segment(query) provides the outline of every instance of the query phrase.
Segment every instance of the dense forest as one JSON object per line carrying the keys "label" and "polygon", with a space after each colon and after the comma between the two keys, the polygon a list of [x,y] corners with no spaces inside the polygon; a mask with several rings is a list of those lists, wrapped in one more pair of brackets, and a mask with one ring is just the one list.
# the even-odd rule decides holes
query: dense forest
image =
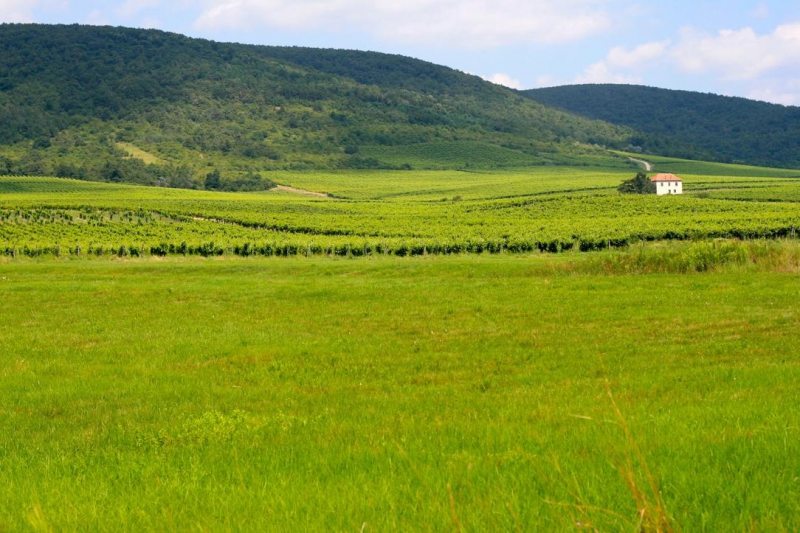
{"label": "dense forest", "polygon": [[[614,161],[602,151],[606,147],[624,148],[635,134],[631,130],[543,106],[514,92],[452,69],[401,56],[365,52],[225,44],[151,30],[85,26],[0,24],[0,173],[38,174],[183,187],[254,189],[270,187],[269,169],[410,168],[424,160],[402,160],[403,147],[441,146],[446,166],[482,166],[481,158],[454,158],[458,145],[496,147],[514,163],[547,164]],[[487,164],[503,166],[502,159],[494,158]],[[372,154],[391,153],[385,161]]]}
{"label": "dense forest", "polygon": [[569,111],[581,116],[605,121],[637,130],[642,133],[632,139],[631,148],[660,155],[767,166],[800,168],[800,107],[784,106],[738,98],[629,85],[574,85],[526,91],[522,93],[540,103]]}

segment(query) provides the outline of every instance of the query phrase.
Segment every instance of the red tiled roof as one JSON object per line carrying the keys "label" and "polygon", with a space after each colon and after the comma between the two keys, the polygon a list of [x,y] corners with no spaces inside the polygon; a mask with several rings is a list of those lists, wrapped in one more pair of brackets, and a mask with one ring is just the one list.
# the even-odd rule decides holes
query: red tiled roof
{"label": "red tiled roof", "polygon": [[663,174],[658,174],[652,177],[651,180],[653,182],[658,182],[675,181],[682,182],[681,178],[673,174],[669,174],[661,173]]}

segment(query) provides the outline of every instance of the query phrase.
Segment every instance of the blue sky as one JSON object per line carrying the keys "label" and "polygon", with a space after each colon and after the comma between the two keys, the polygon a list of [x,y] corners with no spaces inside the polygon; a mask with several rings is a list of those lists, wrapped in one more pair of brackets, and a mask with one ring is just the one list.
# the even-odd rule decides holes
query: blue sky
{"label": "blue sky", "polygon": [[86,23],[155,28],[221,41],[371,50],[407,55],[457,68],[519,89],[574,83],[632,83],[745,97],[800,106],[800,0],[668,0],[193,0],[0,0],[0,22]]}

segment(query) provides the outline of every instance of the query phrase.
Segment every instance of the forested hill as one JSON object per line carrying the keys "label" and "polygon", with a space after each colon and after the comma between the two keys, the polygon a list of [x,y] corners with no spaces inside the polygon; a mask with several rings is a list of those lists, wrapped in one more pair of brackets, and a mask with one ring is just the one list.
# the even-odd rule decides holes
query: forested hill
{"label": "forested hill", "polygon": [[428,168],[609,161],[600,146],[623,148],[634,134],[630,130],[545,107],[515,92],[452,69],[401,56],[364,52],[224,44],[157,31],[107,27],[0,24],[0,173],[44,174],[180,186],[198,186],[211,173],[211,187],[262,188],[265,171],[276,169],[355,168],[363,167]]}
{"label": "forested hill", "polygon": [[556,107],[589,118],[602,120],[632,128],[643,133],[631,143],[640,147],[646,152],[672,156],[769,166],[800,168],[800,107],[790,107],[731,97],[630,85],[575,85],[524,91],[525,95],[543,104]]}

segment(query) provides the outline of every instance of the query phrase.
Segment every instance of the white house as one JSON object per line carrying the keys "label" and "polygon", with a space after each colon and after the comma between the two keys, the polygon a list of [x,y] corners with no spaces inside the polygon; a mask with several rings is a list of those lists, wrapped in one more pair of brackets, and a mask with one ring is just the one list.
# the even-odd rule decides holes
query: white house
{"label": "white house", "polygon": [[656,195],[683,194],[683,182],[681,178],[673,174],[658,174],[651,178],[651,180],[656,186]]}

